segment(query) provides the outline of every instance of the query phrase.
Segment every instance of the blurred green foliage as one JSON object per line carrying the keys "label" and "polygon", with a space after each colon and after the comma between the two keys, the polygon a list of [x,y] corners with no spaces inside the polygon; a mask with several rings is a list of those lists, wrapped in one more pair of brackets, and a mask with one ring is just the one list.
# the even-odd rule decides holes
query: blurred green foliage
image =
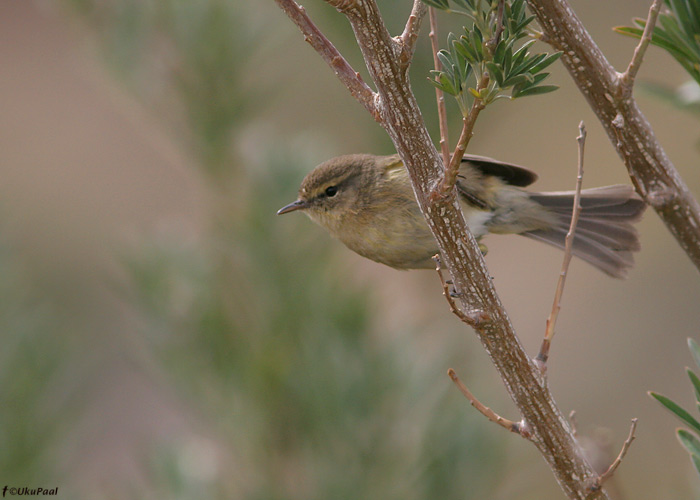
{"label": "blurred green foliage", "polygon": [[[140,303],[149,305],[144,311],[157,324],[146,332],[161,355],[175,386],[215,429],[241,470],[251,471],[221,497],[264,498],[294,499],[479,498],[492,486],[502,452],[492,438],[478,430],[480,419],[446,382],[443,365],[422,361],[416,348],[411,346],[412,332],[405,332],[401,340],[390,340],[372,328],[371,292],[350,285],[348,277],[327,267],[332,260],[327,244],[299,239],[306,221],[277,219],[272,215],[279,202],[292,196],[289,182],[298,170],[289,170],[289,157],[271,159],[271,168],[282,175],[251,180],[250,216],[217,235],[214,249],[191,249],[188,255],[168,244],[153,248],[150,257],[132,262]],[[189,498],[187,486],[177,495],[168,490],[168,498]],[[436,360],[447,361],[447,350]]]}
{"label": "blurred green foliage", "polygon": [[[691,429],[689,430],[682,428],[677,430],[677,436],[680,442],[690,454],[691,460],[698,474],[700,474],[700,423],[692,414],[676,403],[667,397],[651,391],[649,394],[680,419],[685,424]],[[692,384],[697,402],[698,409],[700,409],[700,378],[691,368],[686,368],[687,374]],[[695,340],[688,338],[688,346],[696,364],[700,367],[700,346]]]}
{"label": "blurred green foliage", "polygon": [[[484,422],[449,384],[444,372],[450,361],[465,360],[446,335],[440,338],[434,354],[426,358],[415,343],[417,331],[378,332],[372,291],[354,284],[331,251],[329,242],[303,218],[277,219],[274,211],[292,198],[307,166],[282,137],[260,137],[260,144],[270,145],[251,159],[236,149],[236,138],[269,104],[268,93],[288,99],[282,74],[261,80],[254,77],[263,62],[274,69],[274,58],[257,57],[273,40],[279,42],[275,23],[287,21],[281,16],[268,20],[265,9],[238,1],[132,0],[128,1],[66,0],[99,37],[107,60],[136,95],[159,114],[178,140],[185,136],[198,156],[216,199],[205,236],[194,243],[175,237],[149,240],[125,259],[132,287],[122,291],[144,320],[140,336],[156,373],[163,373],[167,384],[194,414],[193,436],[146,446],[145,472],[149,485],[145,491],[134,485],[123,494],[132,498],[351,499],[464,499],[485,497],[497,485],[502,457],[499,433],[483,433]],[[186,134],[167,124],[182,119]],[[148,93],[155,79],[165,92]],[[351,34],[345,28],[331,38]],[[385,2],[384,10],[400,2]]]}
{"label": "blurred green foliage", "polygon": [[[700,0],[664,0],[667,10],[660,12],[657,23],[652,32],[651,44],[658,46],[670,54],[688,73],[693,79],[677,89],[672,89],[660,84],[648,84],[644,87],[658,97],[679,108],[700,116]],[[646,19],[636,18],[634,22],[635,26],[624,26],[613,28],[618,33],[640,39],[646,26]]]}

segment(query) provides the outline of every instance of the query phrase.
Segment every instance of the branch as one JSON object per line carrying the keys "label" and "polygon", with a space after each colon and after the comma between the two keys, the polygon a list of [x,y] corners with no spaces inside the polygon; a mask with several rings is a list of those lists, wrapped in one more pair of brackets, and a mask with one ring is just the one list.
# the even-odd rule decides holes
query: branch
{"label": "branch", "polygon": [[[381,124],[389,135],[408,172],[420,208],[437,242],[443,263],[450,273],[464,311],[483,311],[486,320],[479,322],[476,332],[500,374],[510,395],[527,425],[534,444],[548,463],[560,486],[570,499],[591,499],[589,486],[598,476],[589,464],[565,421],[537,367],[522,347],[504,308],[495,290],[478,245],[468,228],[456,197],[430,197],[435,188],[441,181],[444,173],[440,157],[428,133],[405,70],[396,56],[396,42],[389,34],[382,20],[375,0],[325,0],[338,8],[349,20],[368,69],[377,89],[376,105]],[[595,493],[595,498],[608,499],[607,493],[602,491]]]}
{"label": "branch", "polygon": [[[449,138],[446,108],[443,90],[435,86],[440,134],[440,145],[443,164],[445,168],[449,165],[450,161]],[[429,35],[433,55],[434,67],[436,71],[441,71],[442,66],[437,54],[439,50],[437,21],[434,7],[429,7],[430,30]]]}
{"label": "branch", "polygon": [[592,491],[596,491],[600,489],[604,483],[612,477],[626,455],[635,437],[635,433],[637,424],[637,418],[633,418],[629,433],[618,456],[609,467],[595,482],[592,488]]}
{"label": "branch", "polygon": [[[652,206],[696,267],[700,271],[700,206],[665,153],[651,126],[639,109],[632,95],[618,95],[618,88],[635,75],[644,52],[644,46],[640,45],[631,65],[632,69],[627,77],[621,76],[612,67],[575,14],[566,0],[527,0],[547,38],[548,42],[563,52],[561,59],[576,84],[603,125],[613,145],[624,162],[637,192]],[[650,21],[654,19],[652,7]]]}
{"label": "branch", "polygon": [[482,404],[469,390],[461,381],[454,370],[450,367],[447,374],[468,400],[472,406],[489,420],[514,433],[515,433],[529,440],[530,436],[523,422],[517,422],[506,419],[497,414],[490,408]]}
{"label": "branch", "polygon": [[376,94],[363,80],[360,74],[356,72],[336,48],[311,20],[306,13],[305,9],[293,0],[274,0],[278,5],[297,26],[304,36],[305,41],[309,43],[331,68],[339,79],[347,88],[350,92],[365,108],[376,121],[380,120],[375,104]]}
{"label": "branch", "polygon": [[618,98],[627,98],[631,95],[635,79],[640,67],[647,49],[651,41],[654,28],[656,24],[660,9],[664,0],[655,0],[650,8],[644,31],[634,52],[633,57],[624,73],[619,77]]}
{"label": "branch", "polygon": [[442,271],[439,255],[436,254],[433,259],[436,263],[436,269],[443,288],[443,294],[446,298],[451,312],[457,316],[464,323],[474,328],[478,328],[483,322],[489,319],[487,315],[482,310],[473,310],[467,313],[463,312],[456,304],[453,298],[453,294],[449,291],[448,283],[444,278]]}
{"label": "branch", "polygon": [[540,363],[541,370],[545,367],[548,359],[551,342],[555,332],[555,326],[561,306],[560,304],[569,267],[572,256],[573,244],[576,228],[581,210],[581,206],[580,202],[583,176],[583,169],[584,149],[586,137],[586,131],[585,126],[582,121],[579,125],[579,136],[577,137],[578,147],[578,171],[573,206],[572,216],[569,229],[565,238],[565,244],[564,255],[561,269],[555,292],[552,309],[546,323],[545,335],[538,355],[535,360]]}
{"label": "branch", "polygon": [[[446,170],[440,186],[441,195],[448,196],[453,192],[454,188],[459,172],[460,165],[467,147],[472,136],[475,123],[481,111],[484,109],[485,105],[481,98],[475,97],[469,112],[467,116],[463,118],[463,127],[454,153]],[[488,73],[484,73],[477,85],[476,89],[477,93],[488,86],[489,80]]]}
{"label": "branch", "polygon": [[414,0],[412,10],[407,21],[403,32],[399,38],[401,46],[401,56],[402,62],[407,69],[413,58],[416,43],[423,19],[427,11],[427,7],[422,0]]}

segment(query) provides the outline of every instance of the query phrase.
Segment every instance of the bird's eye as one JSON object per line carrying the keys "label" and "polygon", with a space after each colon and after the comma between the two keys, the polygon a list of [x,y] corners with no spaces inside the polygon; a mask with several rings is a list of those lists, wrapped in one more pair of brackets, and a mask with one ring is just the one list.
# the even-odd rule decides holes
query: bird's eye
{"label": "bird's eye", "polygon": [[338,190],[337,186],[330,186],[326,188],[325,192],[326,196],[331,197],[335,196],[337,194]]}

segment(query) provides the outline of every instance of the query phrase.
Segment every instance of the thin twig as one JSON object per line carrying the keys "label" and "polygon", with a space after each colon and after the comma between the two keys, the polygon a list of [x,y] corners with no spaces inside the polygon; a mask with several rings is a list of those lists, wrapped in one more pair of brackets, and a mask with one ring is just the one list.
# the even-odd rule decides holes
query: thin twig
{"label": "thin twig", "polygon": [[602,488],[603,484],[612,477],[626,455],[635,437],[635,433],[637,424],[637,418],[633,418],[631,422],[632,422],[628,436],[624,443],[618,456],[604,473],[598,477],[591,490],[596,491]]}
{"label": "thin twig", "polygon": [[[476,332],[505,382],[505,386],[524,419],[523,427],[534,437],[532,441],[547,462],[559,484],[569,498],[580,500],[590,493],[589,484],[597,475],[584,458],[548,388],[541,380],[541,375],[525,352],[500,301],[486,269],[478,246],[471,234],[455,201],[444,197],[433,198],[443,174],[439,168],[439,155],[431,141],[409,83],[407,73],[401,65],[396,63],[396,42],[386,28],[375,0],[325,0],[328,4],[340,8],[351,24],[369,72],[377,88],[376,106],[381,112],[382,123],[405,164],[416,195],[416,199],[437,242],[441,253],[460,293],[460,301],[466,309],[479,309],[487,319]],[[596,494],[602,500],[610,497],[602,490]]]}
{"label": "thin twig", "polygon": [[530,436],[522,422],[517,422],[503,418],[492,410],[481,403],[469,390],[459,378],[453,368],[449,368],[447,374],[468,400],[472,406],[489,420],[516,434],[520,435],[525,438],[529,438]]}
{"label": "thin twig", "polygon": [[619,76],[618,89],[622,98],[631,94],[636,76],[640,68],[646,51],[651,41],[654,28],[656,24],[660,9],[664,0],[654,0],[653,4],[651,5],[644,30],[639,42],[634,51],[633,56],[625,72]]}
{"label": "thin twig", "polygon": [[504,29],[503,22],[505,0],[499,0],[498,8],[497,10],[496,25],[497,27],[493,37],[488,43],[490,47],[490,50],[494,51],[498,44],[500,40],[502,33]]}
{"label": "thin twig", "polygon": [[356,72],[327,37],[319,29],[307,15],[305,9],[293,0],[274,0],[278,5],[298,27],[304,36],[305,41],[309,43],[330,67],[355,98],[366,108],[376,121],[380,121],[380,116],[375,104],[376,94],[363,80],[360,74]]}
{"label": "thin twig", "polygon": [[451,311],[454,314],[462,321],[472,327],[477,328],[483,325],[483,323],[489,319],[485,312],[480,310],[472,311],[468,313],[463,312],[456,304],[449,289],[448,283],[443,277],[440,259],[439,255],[435,254],[432,259],[436,262],[436,270],[440,279],[443,289],[443,295],[445,296]]}
{"label": "thin twig", "polygon": [[[440,194],[443,196],[449,196],[452,192],[458,176],[461,163],[465,152],[473,133],[474,126],[480,112],[484,109],[485,105],[481,98],[475,97],[467,116],[463,118],[463,127],[456,147],[446,171],[440,186]],[[476,89],[477,93],[488,86],[489,82],[489,77],[487,73],[484,73],[477,85]]]}
{"label": "thin twig", "polygon": [[[443,91],[439,88],[435,86],[440,133],[440,147],[444,168],[447,168],[450,162],[449,135],[445,100]],[[435,71],[441,71],[442,67],[441,63],[437,55],[439,50],[437,20],[434,7],[429,7],[430,30],[429,35],[433,56]]]}
{"label": "thin twig", "polygon": [[572,256],[573,244],[576,228],[581,210],[581,206],[580,202],[583,174],[584,152],[586,136],[587,135],[584,123],[580,121],[579,128],[579,136],[577,137],[578,147],[578,169],[571,221],[569,229],[565,238],[564,256],[556,288],[551,312],[546,322],[546,326],[544,338],[539,353],[536,358],[541,370],[545,367],[548,359],[551,342],[555,332],[555,327],[559,312],[561,308],[561,300],[570,263]]}
{"label": "thin twig", "polygon": [[427,5],[421,0],[415,0],[403,32],[399,38],[401,45],[401,62],[405,67],[409,66],[412,61],[416,43],[423,19],[427,11]]}
{"label": "thin twig", "polygon": [[564,0],[527,0],[528,6],[535,15],[542,30],[549,38],[550,44],[563,52],[561,61],[602,124],[611,142],[624,162],[632,181],[641,197],[655,210],[697,269],[700,270],[700,205],[676,168],[668,157],[648,120],[641,111],[633,95],[620,100],[619,75],[596,44],[568,2]]}

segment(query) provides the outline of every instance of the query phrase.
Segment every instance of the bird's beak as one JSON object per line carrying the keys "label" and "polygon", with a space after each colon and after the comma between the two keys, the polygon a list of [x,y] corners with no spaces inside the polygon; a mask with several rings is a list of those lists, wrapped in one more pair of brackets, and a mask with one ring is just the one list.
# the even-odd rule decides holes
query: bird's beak
{"label": "bird's beak", "polygon": [[280,215],[298,210],[308,207],[308,203],[303,200],[297,200],[283,207],[277,211],[277,215]]}

